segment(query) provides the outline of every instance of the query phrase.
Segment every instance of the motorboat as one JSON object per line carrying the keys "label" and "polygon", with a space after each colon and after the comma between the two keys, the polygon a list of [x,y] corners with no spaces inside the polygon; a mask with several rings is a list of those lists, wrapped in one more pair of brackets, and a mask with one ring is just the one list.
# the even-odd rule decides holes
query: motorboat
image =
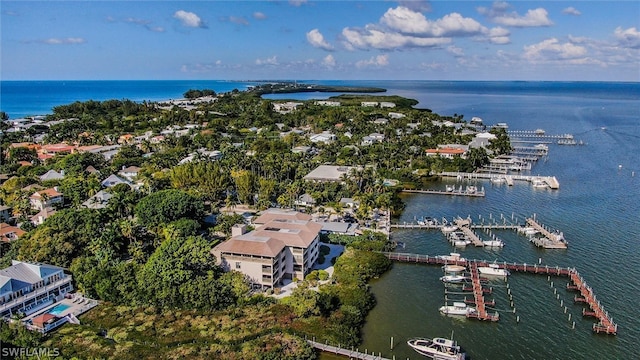
{"label": "motorboat", "polygon": [[468,278],[462,275],[445,275],[440,278],[441,281],[445,283],[459,283],[463,282]]}
{"label": "motorboat", "polygon": [[454,225],[446,225],[441,227],[441,231],[444,233],[450,233],[455,231],[458,230],[458,227]]}
{"label": "motorboat", "polygon": [[466,193],[469,194],[475,194],[477,191],[477,187],[472,185],[468,185],[466,188]]}
{"label": "motorboat", "polygon": [[477,312],[477,310],[473,307],[468,306],[465,302],[453,302],[453,305],[445,305],[439,308],[440,312],[446,315],[455,315],[466,316]]}
{"label": "motorboat", "polygon": [[462,272],[466,270],[466,267],[458,265],[447,265],[443,266],[444,273],[457,273]]}
{"label": "motorboat", "polygon": [[532,186],[535,188],[546,188],[549,186],[543,180],[535,179],[532,182]]}
{"label": "motorboat", "polygon": [[445,189],[446,189],[447,192],[453,192],[455,190],[455,186],[453,185],[446,185]]}
{"label": "motorboat", "polygon": [[502,176],[497,176],[499,177],[493,177],[491,178],[491,182],[497,184],[501,184],[506,182],[506,178]]}
{"label": "motorboat", "polygon": [[459,261],[466,261],[466,259],[462,257],[460,257],[462,256],[458,253],[453,252],[448,255],[444,255],[436,256],[440,259],[442,259],[446,261],[456,262]]}
{"label": "motorboat", "polygon": [[461,349],[454,340],[450,339],[440,338],[426,339],[428,338],[414,338],[407,341],[408,345],[417,352],[422,355],[432,359],[453,360],[465,360],[465,353],[461,351]]}
{"label": "motorboat", "polygon": [[487,266],[482,266],[477,268],[480,274],[490,276],[496,276],[505,277],[511,274],[510,273],[507,269],[500,268],[499,265],[495,264],[490,264]]}
{"label": "motorboat", "polygon": [[486,247],[504,247],[504,242],[500,240],[489,240],[487,241],[482,241],[483,245]]}

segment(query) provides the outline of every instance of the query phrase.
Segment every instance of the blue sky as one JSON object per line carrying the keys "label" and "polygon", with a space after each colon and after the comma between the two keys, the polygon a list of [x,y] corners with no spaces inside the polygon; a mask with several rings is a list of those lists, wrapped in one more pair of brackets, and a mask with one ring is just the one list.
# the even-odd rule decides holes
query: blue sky
{"label": "blue sky", "polygon": [[2,1],[0,5],[1,23],[1,80],[96,79],[201,79],[205,80],[320,79],[502,80],[565,80],[640,81],[640,1],[364,1],[26,1]]}

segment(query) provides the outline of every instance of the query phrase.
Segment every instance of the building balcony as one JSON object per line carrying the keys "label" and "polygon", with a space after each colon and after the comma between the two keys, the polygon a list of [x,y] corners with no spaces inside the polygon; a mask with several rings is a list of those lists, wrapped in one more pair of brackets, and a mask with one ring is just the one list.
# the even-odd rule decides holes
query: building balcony
{"label": "building balcony", "polygon": [[9,301],[0,304],[0,312],[5,312],[3,311],[9,310],[16,306],[24,303],[39,296],[47,293],[50,291],[58,289],[67,284],[70,284],[72,280],[72,276],[68,275],[66,277],[44,286],[36,289],[33,291],[29,292]]}

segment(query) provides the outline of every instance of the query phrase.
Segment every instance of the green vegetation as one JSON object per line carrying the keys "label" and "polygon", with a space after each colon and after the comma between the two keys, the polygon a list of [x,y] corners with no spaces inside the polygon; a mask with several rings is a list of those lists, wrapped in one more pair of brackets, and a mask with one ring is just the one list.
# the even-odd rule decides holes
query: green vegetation
{"label": "green vegetation", "polygon": [[210,89],[199,90],[193,89],[191,89],[186,92],[182,95],[187,99],[193,99],[201,97],[210,96],[216,96],[216,92],[215,91]]}
{"label": "green vegetation", "polygon": [[[392,250],[385,236],[370,230],[359,236],[330,235],[327,241],[347,246],[344,254],[336,262],[332,280],[325,271],[313,271],[290,297],[278,302],[251,293],[247,279],[238,272],[222,273],[210,251],[222,236],[230,236],[232,225],[243,221],[242,216],[219,214],[221,207],[248,206],[258,210],[274,206],[293,207],[302,194],[312,195],[320,211],[332,215],[349,212],[362,224],[373,221],[379,210],[396,214],[404,207],[399,194],[402,189],[426,187],[439,171],[469,171],[489,161],[488,151],[472,148],[466,158],[427,157],[425,150],[443,144],[467,144],[473,136],[462,132],[466,125],[461,115],[441,116],[428,110],[414,109],[417,101],[396,96],[341,95],[330,99],[342,103],[339,107],[322,106],[312,101],[303,102],[294,112],[275,112],[274,101],[260,98],[261,91],[276,91],[265,84],[261,89],[216,94],[209,90],[189,90],[184,97],[216,96],[215,102],[193,101],[190,110],[169,103],[135,102],[128,100],[88,101],[55,107],[46,120],[50,126],[35,126],[24,132],[4,133],[2,146],[7,156],[0,169],[8,178],[0,187],[0,202],[12,209],[14,219],[29,233],[3,248],[2,266],[7,266],[11,259],[45,262],[71,269],[77,289],[91,297],[107,302],[82,317],[83,326],[65,326],[46,340],[31,336],[12,325],[2,325],[0,340],[14,339],[13,345],[41,343],[60,347],[65,357],[138,359],[143,358],[176,358],[307,359],[316,356],[300,336],[306,335],[348,346],[358,346],[361,327],[375,300],[366,283],[391,267],[390,260],[376,252]],[[101,154],[78,152],[39,160],[36,148],[8,146],[10,142],[25,142],[42,133],[45,143],[65,142],[81,145],[115,145],[122,135],[129,135],[110,162]],[[57,212],[35,228],[29,219],[38,212],[31,207],[29,198],[37,189],[57,186],[66,199]],[[105,190],[112,196],[102,209],[85,209],[82,203],[102,189],[100,181],[127,166],[140,166],[134,189],[125,183]],[[337,182],[307,182],[302,178],[321,163],[353,167],[352,171]],[[497,137],[488,149],[495,154],[507,152],[511,146],[504,130],[491,130]],[[336,136],[332,143],[311,142],[310,135],[326,131]],[[65,171],[64,179],[43,182],[38,177],[50,170]],[[395,108],[361,107],[363,101],[392,102]],[[360,204],[354,209],[343,209],[340,198],[352,198]],[[216,214],[217,222],[212,228],[202,222],[205,214]],[[369,143],[362,141],[373,132],[384,136],[384,141]],[[312,87],[302,91],[336,91],[333,87]],[[330,248],[321,245],[320,259],[323,264]],[[390,187],[388,179],[399,180],[400,185]],[[277,91],[290,91],[290,84]],[[296,147],[310,151],[293,152]]]}

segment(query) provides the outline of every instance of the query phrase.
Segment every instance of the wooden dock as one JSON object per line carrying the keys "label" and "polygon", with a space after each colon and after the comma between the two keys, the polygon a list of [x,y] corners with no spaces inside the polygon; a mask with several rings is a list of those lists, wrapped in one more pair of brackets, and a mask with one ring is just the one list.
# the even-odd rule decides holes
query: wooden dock
{"label": "wooden dock", "polygon": [[371,360],[390,360],[385,358],[380,355],[370,354],[359,352],[358,350],[348,349],[343,348],[316,342],[311,340],[306,341],[314,348],[324,352],[340,355],[347,357],[350,359]]}
{"label": "wooden dock", "polygon": [[[617,335],[618,327],[597,299],[593,291],[586,283],[575,268],[542,266],[537,264],[533,264],[509,263],[505,262],[501,263],[490,262],[485,260],[449,260],[437,257],[427,255],[406,253],[382,252],[389,259],[395,261],[409,263],[418,263],[436,265],[450,265],[452,264],[464,266],[473,270],[471,272],[472,280],[477,272],[477,267],[495,264],[500,268],[506,269],[513,273],[525,273],[568,277],[573,285],[568,284],[567,290],[579,290],[581,297],[575,297],[576,302],[582,302],[589,306],[590,310],[584,310],[582,315],[595,317],[599,322],[592,325],[592,331],[596,333],[600,333],[612,335]],[[482,295],[486,290],[482,288],[480,279],[478,274],[477,280],[473,280],[473,285],[472,289],[477,309],[485,305]],[[478,311],[478,318],[484,313],[479,310]],[[490,318],[480,319],[483,320],[488,320],[497,321]],[[489,316],[486,312],[486,307],[485,307],[484,315]]]}
{"label": "wooden dock", "polygon": [[485,245],[483,243],[479,238],[469,227],[471,222],[469,220],[465,219],[458,218],[454,222],[457,227],[464,233],[465,237],[469,239],[475,247],[481,247]]}
{"label": "wooden dock", "polygon": [[520,175],[503,174],[481,173],[448,172],[442,172],[437,175],[444,177],[452,177],[471,180],[490,180],[499,177],[503,177],[509,181],[526,181],[531,183],[536,182],[542,182],[552,189],[559,189],[560,185],[557,179],[553,176],[542,176]]}
{"label": "wooden dock", "polygon": [[583,316],[592,316],[599,320],[598,324],[593,324],[592,329],[595,333],[600,333],[616,335],[618,328],[617,324],[614,323],[612,319],[602,306],[591,289],[577,271],[572,271],[569,276],[573,284],[572,288],[568,283],[568,290],[577,290],[581,293],[581,298],[576,298],[576,302],[581,302],[589,306],[591,311],[587,311],[583,308]]}
{"label": "wooden dock", "polygon": [[468,318],[472,318],[485,321],[483,320],[498,321],[499,319],[499,315],[497,312],[492,315],[487,312],[485,303],[484,294],[484,290],[481,282],[477,262],[470,262],[469,264],[471,277],[472,281],[474,300],[477,313],[466,314]]}
{"label": "wooden dock", "polygon": [[545,248],[546,249],[567,249],[567,243],[562,234],[563,233],[552,233],[542,226],[536,222],[535,218],[527,218],[526,221],[527,225],[533,228],[542,234],[544,237],[543,239],[531,238],[531,240],[536,246]]}
{"label": "wooden dock", "polygon": [[511,137],[527,138],[544,139],[573,139],[573,134],[547,134],[539,132],[527,130],[510,130],[512,131],[507,131],[507,135]]}
{"label": "wooden dock", "polygon": [[455,190],[451,191],[441,190],[402,190],[402,192],[409,193],[429,194],[434,195],[462,196],[475,197],[485,197],[485,192],[484,188],[480,188],[482,189],[472,192]]}

